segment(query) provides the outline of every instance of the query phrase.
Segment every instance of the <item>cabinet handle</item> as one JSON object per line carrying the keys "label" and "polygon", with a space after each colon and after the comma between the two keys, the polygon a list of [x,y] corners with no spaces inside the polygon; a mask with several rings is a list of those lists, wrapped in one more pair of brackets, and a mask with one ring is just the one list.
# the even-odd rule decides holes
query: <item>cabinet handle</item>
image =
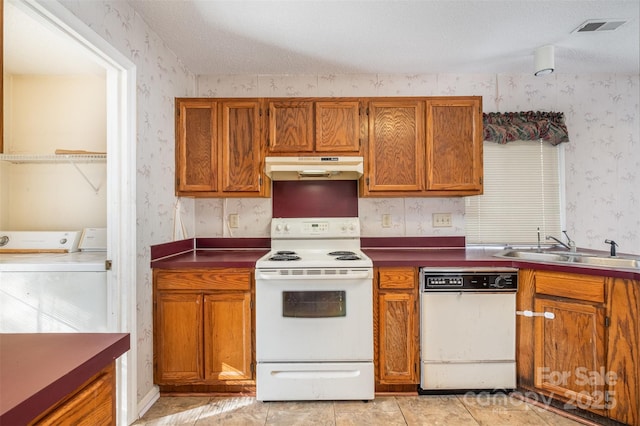
{"label": "cabinet handle", "polygon": [[528,310],[524,310],[526,311],[516,311],[516,315],[519,315],[527,317],[543,317],[547,319],[554,319],[556,315],[552,312],[535,312]]}

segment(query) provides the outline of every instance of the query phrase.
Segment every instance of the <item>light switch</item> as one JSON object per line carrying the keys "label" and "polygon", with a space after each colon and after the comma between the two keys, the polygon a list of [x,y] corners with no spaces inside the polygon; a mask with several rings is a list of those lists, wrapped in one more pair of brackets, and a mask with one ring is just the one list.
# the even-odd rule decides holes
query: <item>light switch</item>
{"label": "light switch", "polygon": [[383,214],[382,217],[382,227],[383,227],[387,228],[392,226],[392,218],[391,214]]}
{"label": "light switch", "polygon": [[239,226],[239,215],[236,213],[231,213],[233,214],[229,214],[228,219],[230,229],[231,228],[238,228]]}

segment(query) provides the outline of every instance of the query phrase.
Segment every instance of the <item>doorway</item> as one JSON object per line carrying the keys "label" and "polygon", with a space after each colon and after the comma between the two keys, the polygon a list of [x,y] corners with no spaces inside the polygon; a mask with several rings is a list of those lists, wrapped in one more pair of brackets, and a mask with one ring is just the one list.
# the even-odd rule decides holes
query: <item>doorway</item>
{"label": "doorway", "polygon": [[[130,424],[137,418],[136,293],[136,239],[130,237],[136,235],[136,195],[135,99],[136,71],[133,63],[96,34],[63,6],[55,1],[23,0],[5,0],[5,14],[7,5],[26,14],[39,24],[68,41],[89,60],[104,70],[106,77],[106,196],[107,257],[111,266],[108,270],[107,279],[114,308],[113,332],[125,332],[130,334],[131,350],[117,361],[117,424]],[[59,57],[59,62],[65,62],[69,56]],[[11,41],[5,36],[4,44]]]}

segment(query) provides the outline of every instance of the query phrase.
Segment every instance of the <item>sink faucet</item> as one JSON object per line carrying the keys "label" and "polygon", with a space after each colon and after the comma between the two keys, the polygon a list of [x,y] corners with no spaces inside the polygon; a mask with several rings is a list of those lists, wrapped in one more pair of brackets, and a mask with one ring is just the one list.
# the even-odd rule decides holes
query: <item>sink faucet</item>
{"label": "sink faucet", "polygon": [[610,257],[616,257],[616,246],[618,246],[618,245],[615,241],[607,239],[605,241],[606,244],[610,244]]}
{"label": "sink faucet", "polygon": [[564,247],[572,252],[576,252],[576,245],[574,241],[569,237],[566,231],[562,231],[565,235],[567,239],[567,243],[562,242],[561,240],[553,236],[549,235],[546,236],[545,239],[548,240],[552,239]]}

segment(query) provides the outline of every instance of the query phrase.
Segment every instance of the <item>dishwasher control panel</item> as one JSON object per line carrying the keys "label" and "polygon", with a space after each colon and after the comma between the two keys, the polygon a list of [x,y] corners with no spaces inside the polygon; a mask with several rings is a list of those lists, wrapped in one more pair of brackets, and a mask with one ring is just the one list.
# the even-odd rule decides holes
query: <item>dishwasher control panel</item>
{"label": "dishwasher control panel", "polygon": [[436,291],[496,291],[515,292],[517,289],[517,269],[512,268],[470,269],[438,269],[425,267],[420,269],[420,279],[421,291],[425,292]]}

